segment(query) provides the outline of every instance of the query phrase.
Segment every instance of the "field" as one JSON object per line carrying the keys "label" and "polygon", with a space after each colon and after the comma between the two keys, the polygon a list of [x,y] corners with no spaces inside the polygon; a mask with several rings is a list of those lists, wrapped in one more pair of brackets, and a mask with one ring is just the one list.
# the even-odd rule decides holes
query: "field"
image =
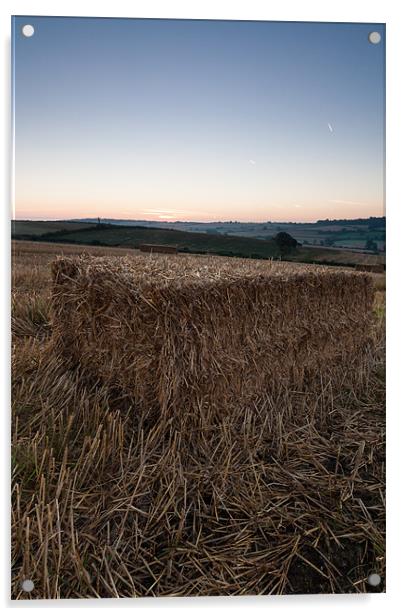
{"label": "field", "polygon": [[[321,245],[330,233],[335,237],[338,232],[336,225],[329,228],[319,226],[314,229],[314,245],[304,245],[303,225],[284,225],[276,227],[271,224],[269,232],[260,230],[264,225],[253,227],[249,224],[226,224],[222,228],[211,223],[202,225],[193,223],[146,223],[142,225],[126,224],[98,224],[82,222],[13,221],[12,232],[13,239],[114,247],[137,249],[142,244],[165,244],[177,246],[180,252],[198,254],[209,254],[260,259],[280,258],[294,262],[334,264],[350,266],[357,264],[385,264],[385,253],[377,254],[358,249],[353,250],[337,246],[335,240],[333,248]],[[279,229],[288,231],[300,242],[300,246],[283,255],[272,237]],[[354,231],[361,244],[365,231]]]}
{"label": "field", "polygon": [[[123,393],[84,375],[77,366],[68,366],[51,345],[52,334],[50,265],[57,255],[138,256],[130,247],[70,246],[59,228],[61,243],[13,241],[12,289],[12,597],[18,599],[28,598],[20,586],[23,579],[31,579],[35,586],[30,598],[56,598],[379,592],[385,591],[385,382],[384,335],[385,275],[373,274],[375,290],[372,358],[368,382],[359,391],[346,387],[338,396],[324,386],[314,397],[303,391],[288,391],[280,406],[268,396],[253,414],[236,408],[237,423],[229,420],[220,434],[214,431],[194,448],[178,431],[163,424],[150,427],[147,420]],[[378,587],[368,586],[367,576],[374,571],[382,580]],[[294,263],[285,265],[292,268],[308,267]],[[233,260],[221,257],[223,265]],[[270,425],[275,421],[275,439]]]}
{"label": "field", "polygon": [[[385,216],[376,218],[347,220],[323,220],[312,223],[267,222],[259,223],[230,221],[202,223],[198,222],[167,222],[133,221],[106,219],[102,221],[125,226],[129,224],[141,225],[152,228],[152,227],[202,233],[209,233],[267,240],[271,239],[278,231],[285,231],[294,237],[298,242],[311,246],[333,246],[339,248],[347,248],[360,251],[365,249],[368,240],[376,242],[378,250],[382,253],[385,249]],[[85,219],[78,222],[97,222],[93,219]]]}
{"label": "field", "polygon": [[55,233],[72,232],[96,227],[96,224],[62,221],[12,221],[12,234],[24,236],[24,235],[40,237],[44,234],[51,233]]}

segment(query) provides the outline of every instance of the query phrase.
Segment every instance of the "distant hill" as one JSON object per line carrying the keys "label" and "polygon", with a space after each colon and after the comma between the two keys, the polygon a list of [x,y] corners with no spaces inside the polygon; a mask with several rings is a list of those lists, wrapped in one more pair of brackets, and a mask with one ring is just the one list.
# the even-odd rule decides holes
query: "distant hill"
{"label": "distant hill", "polygon": [[13,237],[19,237],[26,236],[26,239],[31,239],[33,235],[39,237],[51,233],[65,231],[75,231],[84,229],[88,229],[95,226],[94,224],[82,221],[41,221],[19,220],[17,221],[12,221],[11,225]]}
{"label": "distant hill", "polygon": [[[270,225],[275,226],[280,225],[295,226],[329,225],[369,225],[373,223],[381,227],[385,226],[386,220],[385,216],[381,217],[376,217],[349,219],[320,219],[315,222],[288,222],[290,221],[276,222],[267,221],[265,222],[258,222],[248,221],[250,222],[228,221],[202,222],[196,221],[175,221],[171,222],[161,221],[155,221],[136,219],[126,219],[104,218],[100,219],[102,223],[123,225],[140,224],[155,225],[162,224],[177,225],[175,224],[219,225],[226,224],[235,225]],[[68,222],[82,222],[97,223],[99,218],[82,218],[78,219],[72,219]]]}
{"label": "distant hill", "polygon": [[275,242],[250,238],[230,236],[222,236],[218,234],[203,234],[177,230],[158,228],[148,228],[136,225],[129,226],[106,224],[88,224],[71,222],[67,223],[61,222],[57,224],[33,221],[31,231],[29,221],[14,221],[12,235],[14,239],[35,240],[121,247],[137,248],[144,243],[174,245],[182,252],[197,253],[210,253],[228,256],[237,256],[259,258],[270,258],[279,256],[278,248]]}
{"label": "distant hill", "polygon": [[335,225],[352,226],[365,225],[372,226],[376,226],[380,228],[385,227],[386,221],[385,215],[382,217],[371,217],[367,218],[347,219],[331,219],[317,220],[316,225]]}
{"label": "distant hill", "polygon": [[[380,252],[385,252],[385,217],[372,217],[366,219],[362,218],[350,220],[345,219],[327,220],[320,220],[314,223],[273,222],[269,221],[260,223],[256,222],[223,221],[207,222],[157,221],[110,219],[102,219],[102,223],[122,226],[131,226],[177,230],[200,233],[208,233],[266,240],[270,240],[279,232],[284,231],[293,236],[299,243],[310,246],[331,247],[373,252],[373,248]],[[89,218],[77,220],[76,222],[94,224],[98,219]]]}
{"label": "distant hill", "polygon": [[[137,220],[130,224],[95,223],[92,219],[77,221],[12,221],[12,235],[14,239],[88,245],[137,248],[142,244],[160,244],[177,246],[180,252],[266,259],[281,257],[278,246],[271,235],[265,239],[254,236],[216,232],[209,226],[204,232],[196,231],[187,231],[175,228],[169,228],[161,222],[159,227],[141,225]],[[292,261],[327,263],[346,265],[352,265],[356,263],[376,263],[384,261],[384,257],[363,252],[316,246],[299,245],[282,257]],[[295,233],[290,234],[296,238]]]}

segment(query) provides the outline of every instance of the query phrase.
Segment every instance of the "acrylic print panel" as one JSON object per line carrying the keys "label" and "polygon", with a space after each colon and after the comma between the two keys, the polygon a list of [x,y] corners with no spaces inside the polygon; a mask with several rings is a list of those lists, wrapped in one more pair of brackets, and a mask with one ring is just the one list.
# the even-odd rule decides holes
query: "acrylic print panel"
{"label": "acrylic print panel", "polygon": [[301,23],[28,17],[13,17],[14,217],[13,223],[12,590],[13,599],[382,592],[385,588],[384,430],[384,294],[385,290],[384,143],[384,76],[385,26],[365,23]]}

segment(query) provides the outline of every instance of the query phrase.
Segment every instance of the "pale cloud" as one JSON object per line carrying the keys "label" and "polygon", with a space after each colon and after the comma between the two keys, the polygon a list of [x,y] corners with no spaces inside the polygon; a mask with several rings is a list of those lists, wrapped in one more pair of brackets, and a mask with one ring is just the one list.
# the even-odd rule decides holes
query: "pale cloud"
{"label": "pale cloud", "polygon": [[192,215],[208,215],[212,216],[211,212],[209,212],[202,210],[177,209],[170,208],[168,209],[154,209],[150,209],[142,210],[142,214],[149,215],[153,215],[165,217],[170,217],[175,218],[171,215],[179,214]]}
{"label": "pale cloud", "polygon": [[365,206],[366,204],[367,203],[356,201],[342,200],[338,200],[331,200],[328,202],[333,203],[345,205],[358,205]]}

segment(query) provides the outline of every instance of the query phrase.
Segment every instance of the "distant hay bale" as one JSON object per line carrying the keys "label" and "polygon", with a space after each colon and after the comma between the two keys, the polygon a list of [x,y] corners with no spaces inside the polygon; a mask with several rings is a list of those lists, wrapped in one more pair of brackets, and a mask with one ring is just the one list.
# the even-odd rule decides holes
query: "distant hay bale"
{"label": "distant hay bale", "polygon": [[383,264],[358,264],[356,265],[355,266],[355,270],[364,272],[377,273],[384,273],[385,271],[385,265]]}
{"label": "distant hay bale", "polygon": [[123,257],[101,258],[87,257],[59,259],[53,263],[53,344],[87,372],[129,395],[139,407],[165,417],[185,417],[199,428],[223,417],[235,407],[247,408],[260,396],[267,394],[274,396],[282,391],[317,390],[330,383],[332,395],[339,394],[348,383],[359,379],[364,371],[370,345],[370,327],[372,316],[373,288],[370,275],[318,267],[295,267],[289,264],[273,262],[186,256],[148,258],[140,255],[133,258]]}
{"label": "distant hay bale", "polygon": [[177,254],[178,250],[176,246],[165,245],[149,244],[141,244],[139,247],[140,252],[153,253]]}

